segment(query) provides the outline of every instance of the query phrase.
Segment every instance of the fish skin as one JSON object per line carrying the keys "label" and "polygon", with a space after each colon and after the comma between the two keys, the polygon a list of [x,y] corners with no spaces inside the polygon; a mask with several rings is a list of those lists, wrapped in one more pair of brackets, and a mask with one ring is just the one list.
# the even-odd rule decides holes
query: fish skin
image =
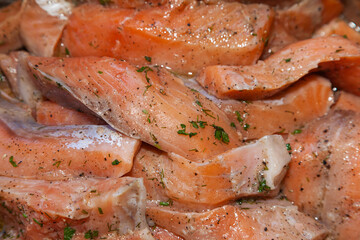
{"label": "fish skin", "polygon": [[[246,5],[238,3],[226,3],[208,4],[195,1],[184,1],[184,4],[175,4],[171,7],[165,6],[150,8],[135,12],[128,9],[117,9],[107,8],[97,5],[83,5],[75,9],[64,32],[63,43],[69,50],[72,56],[108,56],[123,59],[134,65],[146,65],[150,64],[143,57],[148,56],[152,58],[152,63],[165,66],[171,68],[174,72],[186,74],[191,73],[196,75],[203,67],[220,63],[230,65],[254,64],[261,55],[265,43],[262,39],[267,39],[274,14],[272,9],[265,5]],[[203,18],[198,17],[202,15],[207,16],[205,24]],[[152,21],[156,18],[155,25]]]}
{"label": "fish skin", "polygon": [[[25,239],[64,239],[64,228],[69,227],[75,231],[72,239],[83,239],[87,231],[98,231],[99,238],[104,237],[114,239],[131,239],[133,234],[138,237],[132,239],[154,239],[151,235],[150,231],[145,219],[145,190],[141,179],[129,178],[120,178],[98,179],[93,178],[85,179],[75,179],[67,181],[57,181],[33,180],[17,178],[0,177],[0,194],[2,205],[0,209],[0,220],[6,221],[5,230],[7,230],[15,235],[19,234]],[[109,225],[112,230],[117,229],[118,230],[109,232]],[[13,218],[14,222],[10,222]]]}
{"label": "fish skin", "polygon": [[[360,84],[353,76],[343,75],[348,73],[349,66],[353,70],[358,68],[360,53],[360,47],[343,37],[333,36],[329,37],[310,39],[297,42],[286,47],[265,60],[249,66],[214,66],[206,67],[197,80],[209,93],[221,99],[226,99],[231,98],[245,100],[257,100],[272,96],[296,81],[310,72],[318,70],[327,71],[327,75],[331,80],[347,90],[358,92],[354,87]],[[341,77],[341,83],[336,81],[336,77]]]}
{"label": "fish skin", "polygon": [[[46,126],[36,123],[29,114],[30,113],[12,104],[7,104],[2,100],[0,106],[0,136],[7,140],[0,143],[0,158],[2,162],[0,169],[0,176],[53,180],[63,180],[80,176],[89,177],[120,177],[131,170],[133,163],[133,159],[140,146],[141,142],[123,135],[106,126],[87,125],[75,126]],[[118,159],[117,165],[112,163]]]}
{"label": "fish skin", "polygon": [[20,35],[27,50],[34,55],[41,56],[50,57],[57,53],[57,49],[65,26],[67,22],[67,16],[71,13],[72,5],[71,3],[64,0],[60,0],[55,3],[44,0],[26,0],[24,11],[21,16],[20,25]]}
{"label": "fish skin", "polygon": [[[80,102],[117,130],[129,136],[138,138],[167,152],[173,152],[195,161],[199,161],[221,153],[242,144],[240,140],[241,136],[232,128],[226,115],[213,103],[198,93],[191,90],[182,84],[181,80],[174,76],[164,69],[152,67],[152,71],[145,73],[125,62],[110,58],[85,57],[81,58],[42,58],[30,56],[28,59],[30,72],[36,76],[34,80],[45,96],[60,103],[65,99],[64,94],[75,98],[74,102]],[[223,127],[228,136],[230,142],[215,138],[215,126]],[[195,128],[189,121],[206,121],[208,126]],[[182,130],[181,124],[186,125],[186,133],[192,132],[198,134],[193,136],[184,135],[177,132]],[[198,152],[189,150],[197,148]],[[149,82],[145,79],[147,75]]]}
{"label": "fish skin", "polygon": [[148,205],[146,210],[147,218],[154,222],[158,225],[165,228],[186,239],[196,240],[197,239],[207,239],[211,240],[224,239],[229,239],[233,240],[240,239],[319,239],[325,239],[327,233],[327,229],[313,219],[298,211],[297,207],[279,200],[268,200],[251,204],[233,205],[225,205],[221,207],[206,211],[198,212],[190,212],[178,210],[168,206]]}
{"label": "fish skin", "polygon": [[[253,143],[229,150],[210,159],[200,162],[194,162],[172,153],[168,154],[160,152],[145,146],[141,148],[134,161],[134,166],[129,176],[143,178],[145,186],[148,194],[147,199],[152,200],[158,200],[166,202],[171,198],[175,204],[189,208],[198,208],[219,206],[230,201],[241,197],[256,196],[272,197],[278,193],[278,186],[285,173],[287,164],[291,159],[286,149],[285,144],[281,136],[267,136]],[[269,189],[264,190],[260,190],[259,183],[264,180]]]}
{"label": "fish skin", "polygon": [[102,120],[91,115],[86,114],[72,109],[66,108],[53,102],[49,101],[39,101],[36,106],[36,120],[39,124],[51,126],[66,125],[103,125],[105,124]]}
{"label": "fish skin", "polygon": [[360,134],[360,129],[358,124],[360,116],[357,112],[350,111],[335,107],[333,111],[326,116],[310,123],[304,128],[300,134],[289,136],[288,141],[291,145],[292,151],[292,160],[286,177],[284,181],[283,193],[298,206],[300,210],[313,217],[319,218],[332,232],[330,239],[347,239],[351,240],[359,239],[360,235],[360,231],[358,227],[360,217],[358,204],[360,197],[360,193],[356,185],[359,181],[359,169],[360,149],[358,141]]}
{"label": "fish skin", "polygon": [[22,0],[18,0],[3,8],[0,8],[0,53],[7,53],[14,50],[21,48],[23,45],[22,41],[20,37],[20,23],[24,5],[26,0],[22,4]]}

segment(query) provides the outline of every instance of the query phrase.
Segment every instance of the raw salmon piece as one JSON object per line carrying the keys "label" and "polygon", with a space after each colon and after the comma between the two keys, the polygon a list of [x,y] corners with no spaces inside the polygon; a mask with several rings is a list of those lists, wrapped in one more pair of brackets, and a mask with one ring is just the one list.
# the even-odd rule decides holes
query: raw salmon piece
{"label": "raw salmon piece", "polygon": [[0,135],[5,140],[0,143],[0,158],[2,162],[0,169],[0,175],[10,177],[18,177],[38,179],[63,179],[81,176],[119,177],[130,171],[133,164],[133,159],[140,145],[140,141],[124,136],[109,127],[92,125],[51,127],[38,124],[29,116],[29,113],[18,107],[2,100],[0,106]]}
{"label": "raw salmon piece", "polygon": [[330,36],[335,34],[341,36],[350,40],[358,44],[360,44],[360,33],[353,28],[347,23],[343,20],[337,18],[325,25],[319,29],[314,33],[313,37],[321,37]]}
{"label": "raw salmon piece", "polygon": [[76,3],[86,3],[99,4],[99,3],[104,6],[111,7],[123,8],[132,9],[141,9],[146,8],[155,7],[167,4],[176,4],[176,3],[180,4],[186,0],[110,0],[112,1],[104,0],[77,0]]}
{"label": "raw salmon piece", "polygon": [[360,128],[358,124],[360,119],[360,115],[352,111],[334,110],[332,113],[316,121],[311,122],[304,128],[300,134],[290,136],[288,140],[292,149],[292,159],[288,173],[284,183],[284,192],[291,202],[292,201],[304,212],[318,218],[328,226],[332,233],[332,239],[346,239],[353,240],[360,238],[360,231],[358,227],[360,222],[360,213],[359,209],[360,191],[356,185],[360,182],[360,148],[359,144]]}
{"label": "raw salmon piece", "polygon": [[254,64],[261,54],[273,19],[273,12],[268,6],[255,4],[247,5],[236,3],[221,3],[208,5],[197,1],[184,1],[184,3],[170,7],[166,5],[135,12],[131,10],[105,8],[98,5],[84,5],[75,9],[64,32],[63,42],[72,56],[108,56],[123,59],[135,65],[148,65],[149,63],[143,56],[151,57],[152,63],[166,66],[179,73],[196,73],[206,66],[218,64],[233,65]]}
{"label": "raw salmon piece", "polygon": [[20,26],[20,22],[23,9],[23,4],[21,0],[18,0],[7,6],[3,8],[0,8],[0,53],[7,53],[11,51],[22,47],[22,43],[19,32]]}
{"label": "raw salmon piece", "polygon": [[354,89],[354,87],[360,84],[353,76],[343,74],[349,74],[348,69],[350,65],[353,71],[358,67],[360,60],[360,49],[357,45],[342,37],[335,36],[329,37],[310,39],[294,43],[290,45],[263,61],[259,61],[256,65],[246,66],[213,66],[205,68],[201,75],[196,80],[212,94],[222,99],[230,98],[248,100],[262,99],[273,95],[310,72],[318,70],[319,64],[322,64],[321,69],[329,72],[328,77],[339,85],[347,90],[351,90],[359,92],[358,88]]}
{"label": "raw salmon piece", "polygon": [[35,55],[48,57],[53,56],[56,51],[62,35],[63,30],[67,22],[68,15],[71,13],[72,6],[71,1],[61,0],[52,1],[40,0],[27,0],[24,11],[21,16],[20,25],[20,34],[26,48],[30,52]]}
{"label": "raw salmon piece", "polygon": [[286,149],[285,144],[281,136],[272,135],[264,137],[253,143],[237,148],[235,148],[208,160],[200,162],[194,162],[184,158],[175,154],[166,154],[152,150],[148,148],[142,148],[135,159],[134,167],[130,175],[134,177],[143,177],[148,191],[148,199],[166,201],[170,198],[175,202],[182,203],[189,207],[196,203],[201,207],[201,205],[208,206],[218,206],[228,201],[247,196],[274,196],[277,192],[279,184],[283,177],[286,170],[287,163],[290,161],[290,157]]}
{"label": "raw salmon piece", "polygon": [[12,52],[8,55],[10,56],[4,55],[0,58],[0,67],[2,71],[3,71],[9,82],[12,90],[16,97],[21,101],[25,103],[34,110],[37,102],[43,98],[40,92],[35,86],[32,80],[33,76],[31,76],[28,70],[27,63],[27,58],[29,55],[29,53],[22,51],[18,51],[16,52]]}
{"label": "raw salmon piece", "polygon": [[296,3],[289,7],[281,9],[277,9],[273,25],[271,31],[268,43],[263,53],[262,59],[265,59],[274,53],[286,46],[299,40],[303,40],[311,37],[315,30],[339,15],[342,11],[344,9],[340,0],[303,0],[297,3]]}
{"label": "raw salmon piece", "polygon": [[330,107],[334,102],[334,96],[330,83],[326,78],[313,74],[305,77],[288,88],[270,98],[265,100],[249,101],[227,100],[221,100],[207,93],[194,79],[182,78],[185,85],[198,91],[206,97],[213,101],[228,117],[232,122],[232,126],[236,128],[242,135],[245,140],[252,139],[257,139],[267,135],[276,133],[287,134],[303,126],[308,122],[324,115],[329,111]]}
{"label": "raw salmon piece", "polygon": [[[36,77],[35,81],[46,97],[62,104],[66,98],[75,98],[74,102],[82,103],[116,129],[129,136],[137,138],[167,152],[172,152],[193,160],[202,160],[224,152],[241,144],[241,136],[230,126],[230,122],[225,114],[213,103],[197,92],[192,91],[183,85],[180,79],[174,76],[164,69],[153,67],[136,68],[125,62],[110,58],[85,57],[81,58],[50,58],[28,57],[30,70]],[[69,94],[65,98],[64,94]]]}
{"label": "raw salmon piece", "polygon": [[72,109],[66,108],[50,101],[39,101],[36,106],[36,121],[40,124],[53,126],[62,125],[101,125],[105,123],[102,120],[95,117]]}
{"label": "raw salmon piece", "polygon": [[2,207],[0,209],[0,219],[5,225],[5,232],[14,238],[18,233],[22,239],[98,239],[102,238],[113,239],[127,239],[132,235],[138,235],[140,239],[153,239],[145,219],[145,190],[141,179],[129,178],[89,179],[75,179],[67,181],[56,181],[34,180],[15,178],[0,177],[0,194]]}
{"label": "raw salmon piece", "polygon": [[193,240],[200,239],[216,240],[221,239],[285,239],[326,239],[327,231],[323,226],[304,214],[298,211],[296,207],[278,200],[278,201],[263,202],[238,206],[227,205],[211,210],[199,213],[193,212],[185,212],[179,211],[168,206],[163,207],[154,205],[148,206],[146,212],[148,218],[158,225],[167,229],[184,238]]}
{"label": "raw salmon piece", "polygon": [[282,24],[288,32],[290,34],[300,40],[302,40],[311,37],[315,30],[324,24],[327,23],[336,17],[340,15],[343,9],[343,6],[340,0],[304,0],[286,9],[277,11],[277,17]]}
{"label": "raw salmon piece", "polygon": [[356,112],[360,112],[360,97],[353,95],[353,94],[342,91],[340,91],[338,95],[337,93],[337,99],[335,105],[332,107],[335,109],[346,110],[350,110]]}
{"label": "raw salmon piece", "polygon": [[221,101],[221,108],[235,125],[237,129],[243,135],[244,139],[257,139],[269,134],[280,133],[290,133],[300,128],[310,121],[320,117],[328,113],[330,107],[334,102],[334,98],[330,82],[325,78],[315,75],[310,75],[276,95],[266,100],[249,101],[239,101],[227,100]]}

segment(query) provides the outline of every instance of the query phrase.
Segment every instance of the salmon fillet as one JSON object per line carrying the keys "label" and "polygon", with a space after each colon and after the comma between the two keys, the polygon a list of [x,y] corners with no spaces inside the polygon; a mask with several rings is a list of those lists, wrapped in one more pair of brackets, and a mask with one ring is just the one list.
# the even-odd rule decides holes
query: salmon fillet
{"label": "salmon fillet", "polygon": [[231,65],[243,65],[254,64],[261,54],[273,19],[273,12],[267,5],[246,5],[238,3],[229,3],[207,4],[196,1],[184,1],[183,4],[150,8],[139,11],[124,9],[105,8],[99,5],[83,5],[75,9],[64,32],[63,42],[72,56],[108,56],[123,59],[134,65],[149,65],[144,56],[151,57],[153,64],[163,65],[170,68],[175,72],[187,74],[199,72],[205,66],[220,64]]}
{"label": "salmon fillet", "polygon": [[119,177],[130,171],[133,164],[133,159],[140,146],[140,141],[125,136],[106,126],[87,125],[77,126],[66,126],[54,127],[37,124],[26,111],[14,105],[1,100],[0,109],[0,136],[7,141],[0,142],[0,158],[2,162],[0,169],[0,176],[55,180],[58,179],[64,179],[82,176],[89,177],[95,176],[102,177]]}
{"label": "salmon fillet", "polygon": [[153,67],[136,68],[125,62],[110,58],[85,57],[81,58],[41,58],[30,56],[28,60],[31,73],[35,75],[34,80],[45,96],[59,103],[64,103],[64,99],[75,99],[68,105],[74,107],[73,103],[79,102],[84,106],[94,112],[117,130],[129,136],[137,138],[167,152],[172,152],[193,160],[201,160],[224,152],[240,145],[241,136],[230,126],[230,122],[225,114],[213,103],[197,92],[191,90],[183,85],[180,79],[174,76],[164,69]]}
{"label": "salmon fillet", "polygon": [[196,162],[186,159],[175,154],[166,154],[147,147],[141,148],[134,161],[134,166],[130,175],[134,177],[142,177],[148,193],[148,199],[167,202],[170,198],[174,203],[188,207],[202,208],[202,206],[217,206],[238,198],[248,196],[261,196],[270,197],[277,194],[278,186],[284,175],[287,163],[290,161],[290,157],[286,149],[285,144],[281,136],[266,136],[255,142],[241,147],[233,149],[202,162]]}
{"label": "salmon fillet", "polygon": [[326,239],[327,231],[323,226],[304,214],[298,211],[297,208],[289,203],[283,203],[282,201],[270,200],[252,204],[242,204],[241,206],[227,205],[200,213],[179,211],[168,206],[160,206],[148,205],[146,211],[147,217],[156,224],[167,229],[184,238],[193,240],[200,239],[218,240],[219,239],[255,239],[259,240],[266,239]]}
{"label": "salmon fillet", "polygon": [[263,61],[259,61],[256,65],[233,67],[235,66],[213,66],[205,68],[201,75],[196,80],[213,95],[222,99],[230,98],[246,100],[252,100],[261,99],[272,96],[307,74],[311,71],[319,70],[319,64],[323,64],[320,69],[329,72],[327,75],[331,80],[345,89],[359,94],[359,83],[354,76],[348,75],[350,71],[354,74],[354,70],[358,68],[360,49],[357,45],[346,39],[334,36],[335,37],[328,37],[311,39],[300,41],[290,45]]}
{"label": "salmon fillet", "polygon": [[26,5],[24,11],[21,16],[20,25],[20,34],[25,46],[29,52],[35,55],[48,57],[52,56],[56,53],[58,45],[62,35],[63,30],[67,22],[67,18],[70,13],[73,6],[69,1],[63,0],[59,0],[55,3],[50,1],[46,1],[26,0]]}
{"label": "salmon fillet", "polygon": [[284,192],[291,202],[292,201],[304,212],[318,218],[327,226],[332,230],[332,239],[346,239],[353,240],[360,238],[360,231],[358,227],[360,220],[359,208],[358,204],[360,197],[360,192],[356,185],[360,181],[359,168],[360,150],[359,143],[360,129],[358,124],[360,115],[356,112],[335,109],[332,113],[316,121],[310,123],[298,134],[289,136],[288,142],[290,143],[292,151],[292,159],[288,173],[284,181]]}
{"label": "salmon fillet", "polygon": [[353,94],[342,91],[340,91],[337,95],[337,99],[334,106],[332,107],[335,109],[346,110],[350,110],[356,112],[360,112],[360,97],[353,95]]}
{"label": "salmon fillet", "polygon": [[102,238],[115,239],[144,239],[153,240],[145,219],[145,190],[141,179],[129,178],[91,179],[77,179],[66,181],[57,181],[33,180],[16,178],[0,177],[0,194],[1,200],[0,221],[5,222],[5,236],[15,237],[19,235],[21,239],[73,239],[73,240]]}

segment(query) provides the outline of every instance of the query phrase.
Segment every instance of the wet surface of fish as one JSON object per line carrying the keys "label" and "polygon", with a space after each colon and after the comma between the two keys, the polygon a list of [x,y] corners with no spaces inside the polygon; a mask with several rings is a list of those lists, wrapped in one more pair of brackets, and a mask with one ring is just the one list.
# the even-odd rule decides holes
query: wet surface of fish
{"label": "wet surface of fish", "polygon": [[[230,98],[246,100],[251,100],[262,99],[273,95],[312,71],[316,71],[320,63],[323,70],[329,71],[328,77],[341,87],[349,91],[359,94],[359,87],[360,82],[354,77],[355,71],[359,66],[360,49],[357,45],[342,37],[327,37],[304,40],[290,45],[263,61],[259,61],[256,65],[233,67],[234,66],[215,66],[207,67],[196,80],[212,94],[223,99]],[[349,74],[350,70],[354,75]],[[339,81],[335,80],[342,79]]]}
{"label": "wet surface of fish", "polygon": [[94,179],[77,179],[66,182],[62,181],[27,180],[16,178],[0,177],[1,196],[0,219],[8,224],[5,228],[6,236],[16,237],[18,235],[24,239],[93,239],[97,238],[120,239],[131,239],[131,235],[137,235],[137,239],[153,239],[145,219],[145,190],[141,179],[129,178]]}
{"label": "wet surface of fish", "polygon": [[0,176],[42,179],[64,179],[76,177],[89,177],[93,176],[104,177],[119,177],[130,171],[133,164],[133,159],[140,145],[140,141],[125,136],[115,131],[107,126],[85,125],[77,126],[62,126],[56,127],[46,126],[38,124],[30,117],[28,112],[11,104],[6,104],[2,99],[0,110],[0,136],[7,141],[0,142],[0,158],[2,162],[0,169]]}
{"label": "wet surface of fish", "polygon": [[205,206],[217,206],[225,202],[246,196],[274,196],[277,192],[279,184],[284,175],[285,169],[290,159],[283,140],[281,136],[266,136],[254,143],[230,150],[213,158],[200,162],[196,162],[186,159],[175,154],[165,154],[145,146],[141,148],[134,162],[134,166],[130,176],[137,177],[142,177],[148,192],[148,199],[166,201],[170,198],[175,202],[179,202],[191,208],[196,202],[198,207]]}
{"label": "wet surface of fish", "polygon": [[194,1],[189,1],[174,7],[163,6],[135,12],[131,10],[105,8],[98,5],[84,5],[74,10],[64,33],[63,42],[72,56],[108,56],[126,60],[134,65],[146,65],[150,64],[144,59],[144,55],[152,58],[152,63],[169,67],[175,72],[186,73],[196,73],[206,66],[220,64],[234,65],[253,64],[260,56],[264,46],[265,40],[268,36],[274,12],[266,5],[246,5],[238,3],[222,3],[206,5],[205,3]]}
{"label": "wet surface of fish", "polygon": [[360,198],[360,191],[356,186],[359,181],[360,176],[359,171],[360,150],[358,141],[360,134],[359,121],[360,115],[354,112],[336,109],[330,114],[316,121],[311,122],[298,134],[289,136],[288,142],[290,143],[292,151],[292,160],[290,163],[290,167],[284,182],[284,192],[288,198],[298,206],[300,210],[310,215],[319,219],[332,230],[332,235],[334,239],[359,239],[360,233],[358,226],[360,219],[358,202]]}
{"label": "wet surface of fish", "polygon": [[161,68],[150,67],[136,68],[125,62],[110,58],[89,57],[85,58],[45,58],[29,57],[29,65],[32,72],[36,77],[35,81],[45,96],[62,104],[65,92],[71,97],[75,98],[74,102],[80,102],[116,129],[129,136],[137,138],[167,152],[172,152],[193,160],[205,159],[240,145],[241,136],[230,126],[230,122],[225,114],[213,103],[198,93],[191,90],[182,84],[181,80]]}
{"label": "wet surface of fish", "polygon": [[327,236],[327,231],[323,226],[304,214],[299,212],[296,207],[288,203],[283,203],[280,201],[267,201],[259,203],[251,204],[242,204],[241,206],[229,205],[225,205],[222,207],[207,211],[198,213],[194,212],[185,212],[179,211],[168,206],[157,206],[151,205],[147,207],[146,213],[148,218],[158,225],[164,227],[186,239],[212,239],[274,239],[323,239]]}

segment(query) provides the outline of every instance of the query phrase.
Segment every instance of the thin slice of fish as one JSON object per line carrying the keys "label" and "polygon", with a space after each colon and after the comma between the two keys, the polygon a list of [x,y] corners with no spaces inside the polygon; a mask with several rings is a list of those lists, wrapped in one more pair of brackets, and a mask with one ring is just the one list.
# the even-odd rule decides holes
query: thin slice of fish
{"label": "thin slice of fish", "polygon": [[143,56],[151,57],[152,63],[168,67],[176,72],[185,74],[192,73],[198,73],[203,67],[218,64],[234,65],[253,64],[257,61],[261,54],[268,35],[274,14],[269,6],[257,4],[247,4],[221,2],[209,5],[200,1],[183,1],[183,4],[173,4],[150,8],[134,12],[134,11],[126,9],[107,8],[100,5],[83,5],[75,9],[64,32],[63,42],[72,56],[107,56],[122,59],[136,65],[148,65],[149,63]]}
{"label": "thin slice of fish", "polygon": [[35,76],[34,80],[45,96],[59,103],[64,103],[64,99],[74,99],[69,103],[70,107],[74,107],[74,103],[79,103],[98,115],[117,130],[129,136],[137,138],[167,152],[172,152],[192,160],[201,160],[224,152],[240,145],[241,136],[230,126],[230,122],[225,114],[213,103],[197,92],[192,91],[182,84],[181,80],[174,76],[164,69],[156,67],[148,67],[136,68],[125,62],[110,58],[87,57],[79,58],[42,58],[29,56],[28,60],[31,73]]}
{"label": "thin slice of fish", "polygon": [[1,100],[0,109],[0,135],[3,140],[0,144],[0,159],[2,163],[0,169],[0,176],[55,180],[79,177],[89,177],[93,176],[104,177],[119,177],[130,171],[133,164],[133,159],[140,145],[140,141],[135,139],[130,138],[119,133],[107,126],[86,125],[76,126],[57,126],[59,127],[46,126],[36,123],[31,117],[28,112],[14,105]]}
{"label": "thin slice of fish", "polygon": [[195,162],[184,158],[175,154],[167,154],[145,147],[141,148],[134,162],[134,167],[129,176],[143,177],[148,191],[148,199],[159,199],[164,202],[170,199],[190,207],[196,204],[195,207],[208,206],[219,206],[219,205],[241,197],[250,196],[274,196],[277,192],[279,184],[285,174],[287,165],[290,160],[290,157],[286,149],[285,144],[281,136],[276,135],[264,137],[253,143],[233,149],[202,162]]}
{"label": "thin slice of fish", "polygon": [[162,227],[186,239],[196,240],[205,239],[211,240],[226,239],[255,239],[259,240],[266,239],[313,239],[319,240],[324,239],[327,235],[327,229],[313,219],[298,211],[296,207],[283,201],[277,200],[271,200],[250,204],[242,204],[241,206],[231,205],[225,205],[221,207],[199,213],[180,211],[169,206],[157,206],[154,204],[147,206],[146,214],[149,220]]}
{"label": "thin slice of fish", "polygon": [[1,200],[0,219],[5,225],[5,236],[18,237],[25,239],[94,239],[98,238],[117,239],[153,239],[145,219],[145,189],[141,179],[131,178],[87,179],[77,179],[66,181],[56,181],[34,180],[16,178],[0,177],[0,196]]}
{"label": "thin slice of fish", "polygon": [[211,93],[221,99],[234,98],[234,99],[251,100],[261,99],[272,96],[307,74],[311,71],[322,70],[330,72],[327,75],[331,80],[345,89],[359,94],[359,88],[360,82],[354,76],[359,65],[360,60],[360,47],[348,40],[342,37],[333,36],[329,37],[310,39],[294,43],[285,48],[263,61],[259,61],[256,65],[235,67],[231,66],[215,66],[207,67],[196,80]]}

